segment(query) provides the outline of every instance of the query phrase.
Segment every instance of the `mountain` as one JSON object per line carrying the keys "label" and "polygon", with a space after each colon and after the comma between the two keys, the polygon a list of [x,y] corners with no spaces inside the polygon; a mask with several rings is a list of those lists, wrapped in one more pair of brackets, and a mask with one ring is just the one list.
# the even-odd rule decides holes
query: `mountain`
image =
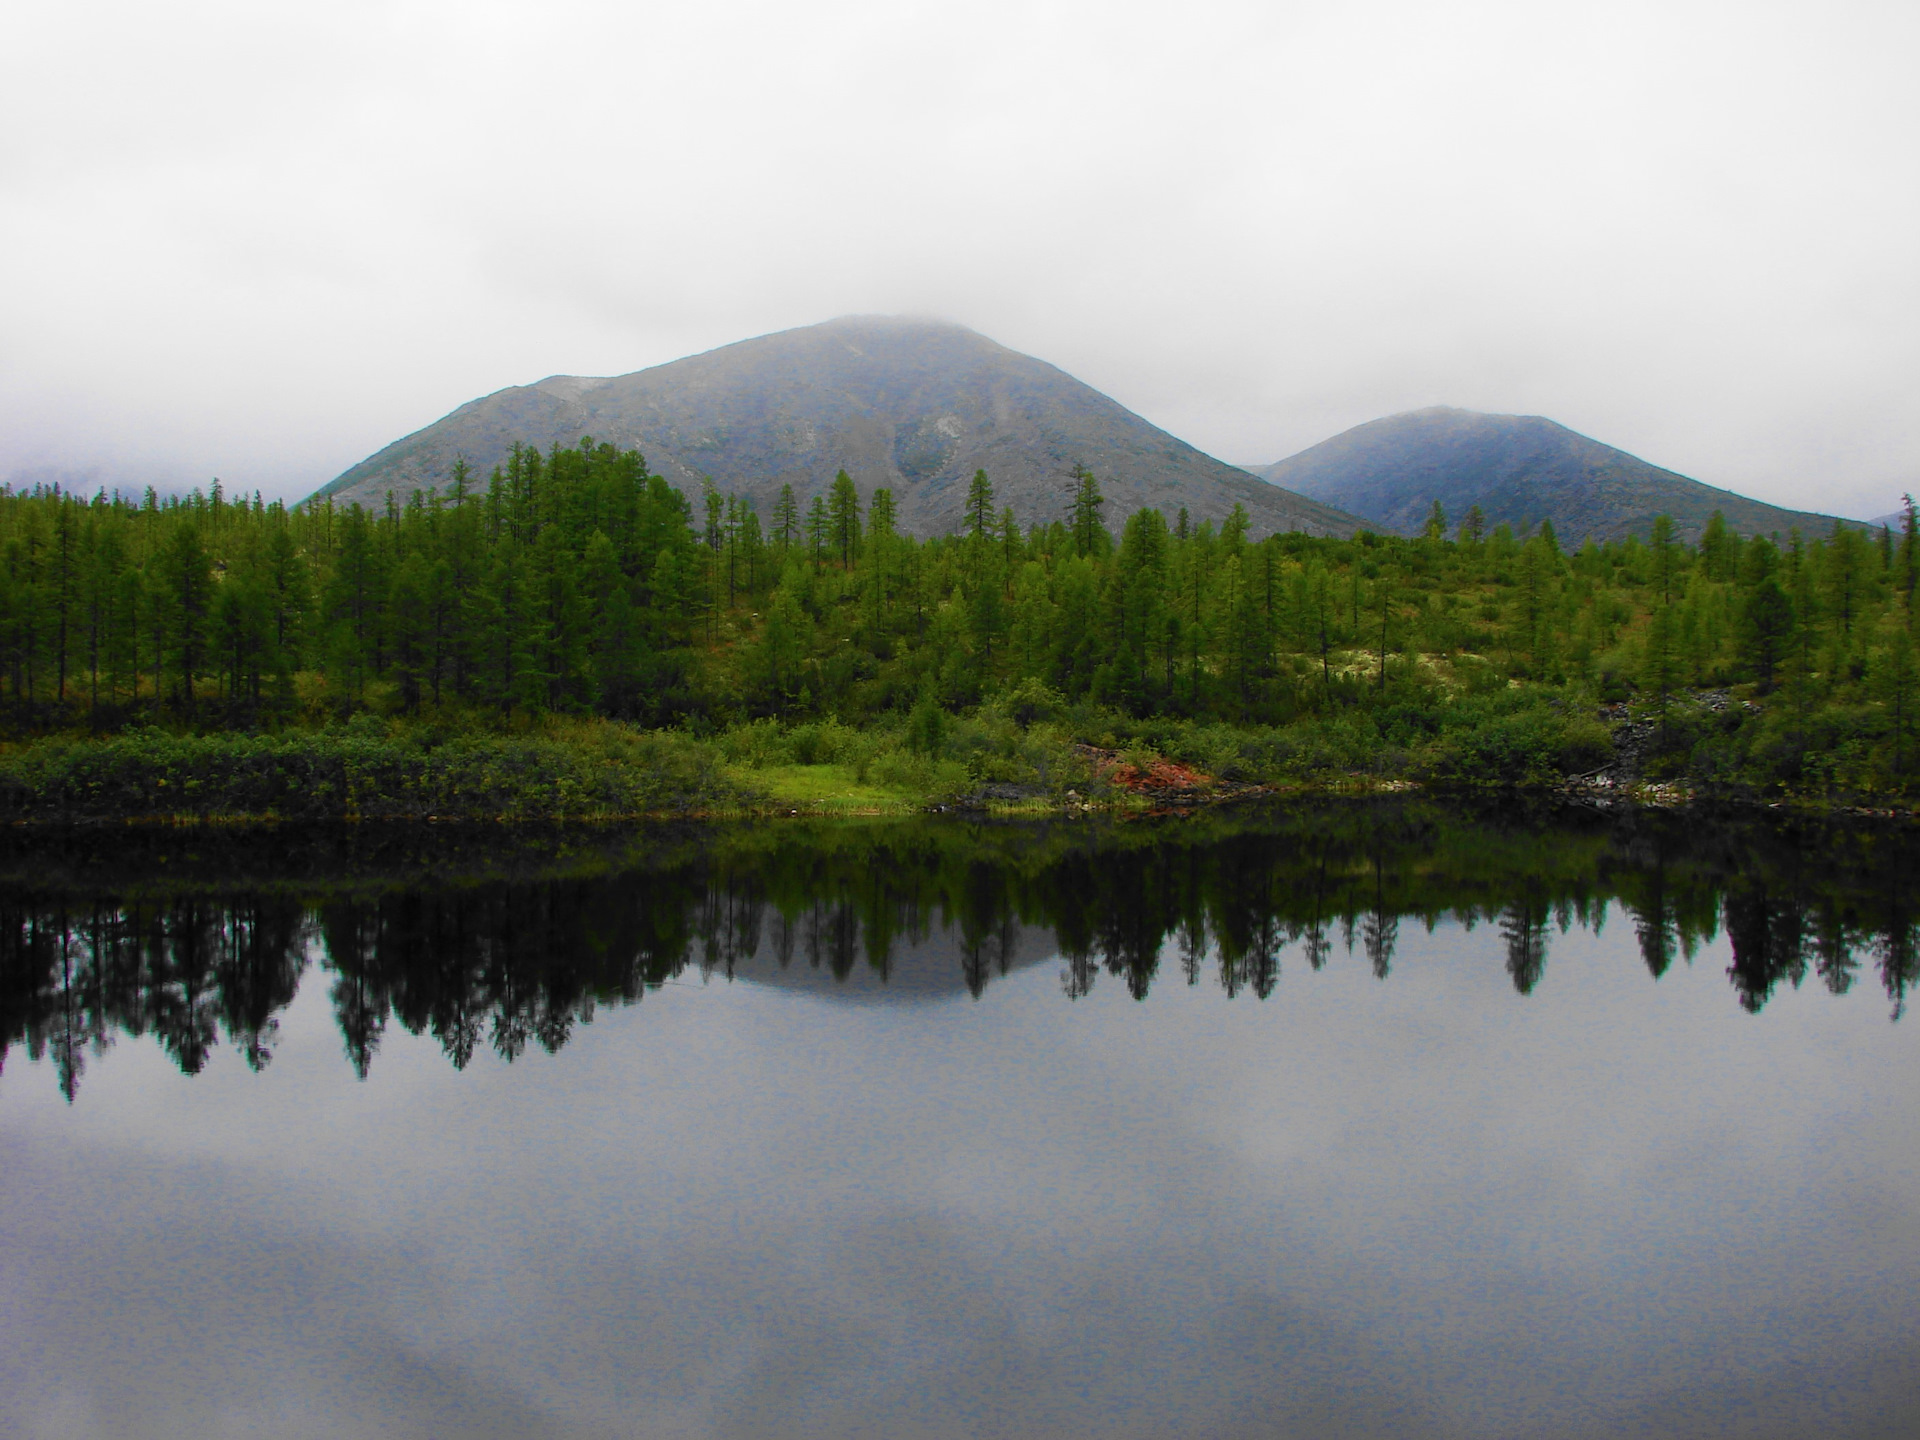
{"label": "mountain", "polygon": [[1183,504],[1195,520],[1224,518],[1237,502],[1247,507],[1255,536],[1283,530],[1349,534],[1362,523],[1355,517],[1264,483],[1160,430],[1112,400],[1054,367],[953,324],[893,317],[850,317],[757,338],[612,379],[557,376],[474,400],[353,467],[311,497],[383,505],[387,494],[442,486],[456,457],[464,454],[482,481],[514,443],[574,445],[584,436],[642,450],[651,468],[696,497],[702,478],[753,499],[764,522],[783,483],[791,483],[803,505],[844,467],[865,496],[881,485],[894,488],[901,528],[923,536],[959,529],[970,477],[983,468],[1023,525],[1066,516],[1076,462],[1096,473],[1108,502],[1105,518],[1114,529],[1133,511],[1156,505],[1171,518]]}
{"label": "mountain", "polygon": [[818,999],[845,1004],[905,1004],[946,1001],[968,991],[977,998],[989,981],[1058,960],[1062,950],[1053,926],[1011,923],[970,939],[957,918],[916,938],[913,934],[893,936],[880,954],[871,949],[872,936],[845,931],[845,945],[835,953],[834,935],[817,935],[814,945],[828,953],[808,955],[805,937],[799,937],[790,960],[780,961],[777,946],[768,945],[745,957],[736,957],[725,970],[730,980],[807,993]]}
{"label": "mountain", "polygon": [[1391,532],[1418,534],[1438,498],[1455,529],[1473,504],[1480,505],[1490,528],[1504,522],[1518,529],[1549,519],[1563,544],[1647,534],[1655,515],[1670,514],[1680,539],[1695,540],[1716,509],[1730,528],[1741,534],[1830,532],[1835,517],[1776,507],[1684,477],[1582,435],[1541,416],[1504,416],[1438,406],[1369,422],[1251,473],[1326,504],[1342,507]]}

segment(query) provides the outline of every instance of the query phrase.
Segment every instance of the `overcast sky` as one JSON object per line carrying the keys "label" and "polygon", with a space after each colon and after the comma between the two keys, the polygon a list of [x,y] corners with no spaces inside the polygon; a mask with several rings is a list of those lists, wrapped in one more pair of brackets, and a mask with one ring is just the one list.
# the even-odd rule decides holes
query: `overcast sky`
{"label": "overcast sky", "polygon": [[477,395],[551,373],[621,373],[754,335],[856,312],[933,313],[1051,361],[1224,460],[1269,462],[1375,416],[1436,403],[1546,415],[1668,467],[1777,502],[1873,516],[1920,483],[1920,4],[1906,3],[1182,3],[597,3],[8,0],[0,30],[0,477],[48,467],[121,483],[205,481],[298,498],[375,449]]}

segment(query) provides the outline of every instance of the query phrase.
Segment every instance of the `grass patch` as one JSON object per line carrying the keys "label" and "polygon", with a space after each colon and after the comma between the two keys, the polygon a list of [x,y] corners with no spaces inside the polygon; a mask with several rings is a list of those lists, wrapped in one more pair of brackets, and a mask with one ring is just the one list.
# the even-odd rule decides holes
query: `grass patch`
{"label": "grass patch", "polygon": [[854,766],[836,763],[787,764],[735,770],[731,773],[742,788],[762,791],[772,805],[816,813],[903,814],[923,808],[923,798],[913,790],[860,779]]}

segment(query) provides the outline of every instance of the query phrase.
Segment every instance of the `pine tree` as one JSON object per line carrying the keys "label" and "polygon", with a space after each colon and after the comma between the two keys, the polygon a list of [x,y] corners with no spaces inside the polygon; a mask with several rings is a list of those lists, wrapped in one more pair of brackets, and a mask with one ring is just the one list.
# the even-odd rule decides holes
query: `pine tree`
{"label": "pine tree", "polygon": [[463,597],[455,582],[453,566],[443,557],[437,557],[425,566],[424,597],[427,616],[427,675],[433,703],[439,705],[443,698],[443,685],[451,678],[458,687],[462,682],[465,671],[460,659],[464,648]]}
{"label": "pine tree", "polygon": [[759,643],[759,666],[768,698],[777,712],[785,713],[792,707],[801,690],[809,627],[804,610],[787,584],[782,583],[772,595]]}
{"label": "pine tree", "polygon": [[978,660],[979,680],[983,685],[993,673],[995,647],[1006,631],[1007,621],[998,556],[987,540],[986,532],[980,531],[968,538],[969,568],[967,603],[970,633]]}
{"label": "pine tree", "polygon": [[1701,561],[1709,578],[1719,582],[1730,581],[1735,574],[1738,552],[1738,541],[1728,529],[1722,511],[1715,509],[1703,530],[1698,548]]}
{"label": "pine tree", "polygon": [[428,568],[418,554],[408,556],[394,570],[388,604],[392,670],[402,709],[410,714],[420,708],[428,680],[431,660],[431,613],[428,600]]}
{"label": "pine tree", "polygon": [[752,508],[751,501],[746,501],[741,521],[738,540],[741,562],[744,567],[746,592],[751,600],[759,594],[765,567],[765,546],[760,522],[756,511]]}
{"label": "pine tree", "polygon": [[810,555],[816,574],[820,571],[831,530],[831,525],[824,498],[816,494],[812,499],[808,511],[806,528]]}
{"label": "pine tree", "polygon": [[1859,531],[1841,521],[1837,521],[1824,549],[1826,587],[1833,616],[1843,643],[1851,638],[1865,566],[1865,546]]}
{"label": "pine tree", "polygon": [[1790,651],[1795,623],[1792,601],[1771,575],[1765,575],[1749,592],[1742,606],[1740,630],[1740,651],[1743,664],[1757,682],[1761,695],[1772,693],[1778,673]]}
{"label": "pine tree", "polygon": [[966,507],[967,524],[971,535],[977,539],[983,539],[992,527],[995,518],[994,499],[994,489],[985,470],[981,469],[976,471],[970,483]]}
{"label": "pine tree", "polygon": [[214,579],[211,560],[204,547],[197,522],[185,520],[176,524],[159,559],[166,603],[163,619],[167,653],[175,675],[177,701],[187,716],[196,713],[195,681],[204,660],[213,602]]}
{"label": "pine tree", "polygon": [[709,478],[703,477],[702,488],[706,519],[704,535],[704,542],[708,550],[717,553],[724,547],[724,520],[725,500]]}
{"label": "pine tree", "polygon": [[57,486],[52,489],[52,539],[48,559],[48,592],[57,678],[56,698],[65,702],[69,661],[69,642],[78,600],[82,564],[79,523],[76,506],[71,503],[61,503],[65,498]]}
{"label": "pine tree", "polygon": [[844,469],[836,474],[828,504],[833,548],[838,552],[843,571],[851,569],[859,544],[860,537],[861,509],[855,484]]}
{"label": "pine tree", "polygon": [[1115,649],[1127,658],[1126,673],[1133,681],[1125,690],[1126,703],[1137,708],[1145,705],[1144,685],[1152,669],[1152,648],[1165,630],[1170,539],[1164,517],[1156,509],[1143,509],[1130,516],[1124,526],[1115,569],[1117,602],[1113,609],[1116,624]]}
{"label": "pine tree", "polygon": [[274,669],[288,677],[301,666],[307,621],[312,601],[309,568],[282,516],[268,532],[265,547],[265,580],[272,633]]}
{"label": "pine tree", "polygon": [[579,589],[576,565],[558,529],[547,529],[535,545],[528,574],[532,600],[529,612],[529,654],[532,660],[523,679],[523,701],[529,709],[578,710],[590,701],[590,672],[587,653],[591,615]]}
{"label": "pine tree", "polygon": [[1916,708],[1920,703],[1920,667],[1916,666],[1913,637],[1903,624],[1889,625],[1880,661],[1876,668],[1877,687],[1888,714],[1892,745],[1892,770],[1897,777],[1909,774],[1912,742],[1916,727]]}
{"label": "pine tree", "polygon": [[1920,514],[1910,493],[1903,495],[1902,529],[1897,561],[1899,581],[1908,629],[1914,629],[1914,606],[1916,590],[1916,581],[1920,581]]}
{"label": "pine tree", "polygon": [[875,490],[871,499],[864,569],[866,573],[871,604],[870,623],[883,636],[890,622],[896,577],[893,573],[895,545],[898,538],[895,531],[896,515],[893,491],[883,487]]}
{"label": "pine tree", "polygon": [[1306,568],[1303,602],[1299,608],[1306,647],[1320,660],[1323,693],[1331,691],[1330,658],[1336,636],[1337,613],[1330,574],[1323,561],[1317,558]]}
{"label": "pine tree", "polygon": [[98,707],[103,673],[106,680],[109,704],[115,699],[116,681],[123,671],[119,661],[118,633],[127,621],[122,605],[128,561],[119,517],[105,507],[95,507],[83,583],[83,603],[89,675],[89,705]]}
{"label": "pine tree", "polygon": [[338,549],[328,587],[325,608],[331,641],[330,667],[348,700],[358,699],[377,670],[377,643],[382,599],[386,589],[384,567],[363,509],[355,504],[341,518]]}
{"label": "pine tree", "polygon": [[787,555],[799,535],[799,514],[796,498],[791,483],[782,483],[775,505],[772,534],[773,540],[778,549],[780,563],[784,564]]}
{"label": "pine tree", "polygon": [[1095,476],[1082,465],[1076,464],[1071,472],[1076,486],[1071,508],[1070,528],[1075,555],[1085,558],[1104,552],[1110,540],[1101,522],[1100,512],[1105,503]]}
{"label": "pine tree", "polygon": [[1676,641],[1674,608],[1663,601],[1654,608],[1646,633],[1641,678],[1642,687],[1653,696],[1656,713],[1664,723],[1668,717],[1672,693],[1680,682]]}
{"label": "pine tree", "polygon": [[728,609],[734,608],[741,570],[741,539],[743,507],[738,496],[730,494],[725,499],[724,519],[722,523],[722,549]]}
{"label": "pine tree", "polygon": [[1225,666],[1243,711],[1251,699],[1252,681],[1259,662],[1259,639],[1252,593],[1247,583],[1243,554],[1228,553],[1223,570],[1223,604]]}
{"label": "pine tree", "polygon": [[1663,514],[1655,516],[1651,526],[1650,547],[1653,564],[1653,584],[1662,605],[1671,604],[1674,596],[1674,586],[1677,560],[1673,521],[1669,515]]}
{"label": "pine tree", "polygon": [[1387,680],[1387,660],[1392,597],[1392,587],[1389,576],[1383,571],[1378,584],[1374,607],[1377,612],[1377,645],[1376,690],[1385,692]]}
{"label": "pine tree", "polygon": [[219,665],[229,715],[252,720],[258,717],[262,698],[262,680],[271,647],[272,626],[263,549],[256,533],[234,536],[225,578],[217,585],[213,609],[211,645]]}

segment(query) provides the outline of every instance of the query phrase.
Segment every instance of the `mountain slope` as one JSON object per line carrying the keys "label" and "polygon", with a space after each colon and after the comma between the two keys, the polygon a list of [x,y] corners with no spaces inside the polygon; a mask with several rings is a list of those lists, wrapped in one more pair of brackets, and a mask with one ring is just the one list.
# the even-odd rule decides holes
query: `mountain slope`
{"label": "mountain slope", "polygon": [[1829,531],[1835,517],[1777,507],[1689,479],[1591,439],[1543,417],[1500,415],[1437,407],[1371,421],[1252,473],[1314,499],[1346,509],[1391,532],[1418,534],[1438,498],[1453,528],[1478,503],[1490,528],[1504,522],[1517,529],[1549,519],[1563,544],[1647,534],[1655,515],[1670,514],[1680,537],[1692,541],[1718,509],[1731,529],[1744,534]]}
{"label": "mountain slope", "polygon": [[1156,505],[1171,517],[1184,504],[1195,520],[1224,518],[1236,502],[1246,505],[1256,536],[1278,530],[1350,534],[1357,518],[1275,488],[1180,441],[1062,371],[952,324],[890,317],[851,317],[758,338],[609,380],[561,376],[491,394],[394,443],[342,475],[314,496],[379,505],[387,494],[443,485],[456,456],[464,454],[482,480],[513,443],[574,445],[585,435],[642,451],[652,468],[695,496],[702,477],[753,499],[764,521],[783,482],[792,484],[803,505],[844,467],[865,496],[880,485],[894,488],[902,528],[924,536],[958,529],[972,473],[983,468],[1023,525],[1065,516],[1076,462],[1098,475],[1113,528],[1135,510]]}

